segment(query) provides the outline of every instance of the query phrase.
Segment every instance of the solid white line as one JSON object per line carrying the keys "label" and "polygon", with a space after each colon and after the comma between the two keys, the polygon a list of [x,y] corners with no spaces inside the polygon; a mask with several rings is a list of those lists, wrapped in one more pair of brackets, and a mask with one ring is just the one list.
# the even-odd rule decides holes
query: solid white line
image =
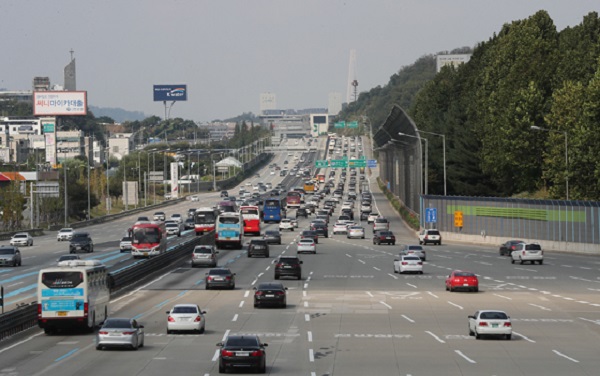
{"label": "solid white line", "polygon": [[241,301],[239,305],[240,308],[243,307],[245,301]]}
{"label": "solid white line", "polygon": [[18,282],[7,286],[7,288],[13,287],[19,285],[19,284],[23,284],[24,282],[22,281],[20,282]]}
{"label": "solid white line", "polygon": [[560,356],[572,361],[572,362],[579,363],[579,361],[575,359],[565,355],[556,350],[553,350],[554,353]]}
{"label": "solid white line", "polygon": [[386,303],[382,301],[380,301],[380,303],[390,309],[392,309],[392,307]]}
{"label": "solid white line", "polygon": [[226,330],[223,336],[222,341],[226,341],[225,340],[229,334],[230,332],[230,330]]}
{"label": "solid white line", "polygon": [[351,258],[352,256],[346,253],[345,256],[346,254],[346,256]]}
{"label": "solid white line", "polygon": [[455,352],[469,362],[473,364],[474,364],[476,363],[477,362],[469,358],[460,351],[459,350],[455,350]]}
{"label": "solid white line", "polygon": [[445,343],[445,341],[441,339],[433,333],[429,331],[424,331],[429,334],[433,337],[439,342],[441,343]]}
{"label": "solid white line", "polygon": [[597,325],[600,325],[600,320],[592,320],[580,317],[579,318],[579,319],[589,322],[593,323]]}
{"label": "solid white line", "polygon": [[508,300],[512,300],[512,298],[497,294],[492,294],[501,298],[503,298]]}
{"label": "solid white line", "polygon": [[314,362],[315,361],[314,357],[314,353],[313,349],[309,349],[309,360],[310,362]]}
{"label": "solid white line", "polygon": [[215,353],[212,359],[213,362],[217,360],[218,360],[219,356],[219,350],[217,350],[219,349],[215,350]]}
{"label": "solid white line", "polygon": [[428,294],[434,297],[435,298],[440,298],[438,296],[429,291],[428,290]]}
{"label": "solid white line", "polygon": [[264,270],[268,271],[269,270],[271,266],[270,265]]}
{"label": "solid white line", "polygon": [[307,296],[307,292],[305,291],[303,291],[303,297],[306,297]]}
{"label": "solid white line", "polygon": [[374,296],[371,292],[367,291],[366,293],[371,297],[375,297]]}
{"label": "solid white line", "polygon": [[390,273],[387,274],[395,279],[398,279],[398,277]]}
{"label": "solid white line", "polygon": [[310,315],[309,314],[305,314],[305,321],[308,321],[306,322],[310,321]]}
{"label": "solid white line", "polygon": [[519,333],[513,331],[512,333],[516,335],[521,337],[527,341],[532,343],[536,343],[536,341],[532,340],[525,336]]}
{"label": "solid white line", "polygon": [[400,315],[408,321],[412,323],[416,322],[405,315]]}
{"label": "solid white line", "polygon": [[312,342],[313,340],[312,333],[313,332],[309,331],[308,330],[307,335],[308,342]]}
{"label": "solid white line", "polygon": [[376,268],[378,267],[373,267],[373,269],[380,271],[382,269]]}
{"label": "solid white line", "polygon": [[413,287],[413,288],[417,288],[417,286],[409,283],[407,283],[407,285]]}
{"label": "solid white line", "polygon": [[448,302],[448,303],[462,310],[465,309],[461,306],[456,304],[449,301]]}
{"label": "solid white line", "polygon": [[363,264],[366,264],[365,261],[358,259],[359,262]]}
{"label": "solid white line", "polygon": [[234,321],[237,321],[238,317],[238,314],[235,314],[232,320],[232,321],[236,322]]}
{"label": "solid white line", "polygon": [[249,295],[250,291],[248,290],[247,290],[244,295],[244,298],[247,298]]}

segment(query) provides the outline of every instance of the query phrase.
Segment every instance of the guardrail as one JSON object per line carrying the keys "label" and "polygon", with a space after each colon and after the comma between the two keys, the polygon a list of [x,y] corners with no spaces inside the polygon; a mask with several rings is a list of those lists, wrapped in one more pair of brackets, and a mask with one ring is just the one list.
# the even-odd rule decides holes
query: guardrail
{"label": "guardrail", "polygon": [[[200,237],[193,237],[187,242],[177,245],[171,250],[163,254],[119,270],[109,274],[109,286],[112,294],[117,293],[125,288],[138,284],[145,280],[151,275],[170,266],[185,257],[189,257],[196,245],[210,244],[214,244],[214,232],[210,232]],[[0,341],[13,335],[37,325],[37,302],[33,302],[28,305],[22,305],[13,310],[0,315]]]}

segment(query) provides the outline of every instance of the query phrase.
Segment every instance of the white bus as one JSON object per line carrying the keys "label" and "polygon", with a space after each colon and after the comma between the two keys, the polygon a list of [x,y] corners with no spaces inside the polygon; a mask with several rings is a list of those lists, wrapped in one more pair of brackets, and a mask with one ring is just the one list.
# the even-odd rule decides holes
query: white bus
{"label": "white bus", "polygon": [[242,249],[243,227],[243,220],[240,212],[228,212],[218,215],[215,226],[215,243],[217,248],[219,248],[230,245],[238,249]]}
{"label": "white bus", "polygon": [[48,334],[52,334],[61,329],[69,329],[80,328],[93,331],[95,327],[107,318],[109,308],[110,292],[107,269],[99,260],[73,260],[60,262],[57,267],[53,267],[40,270],[38,277],[37,297],[38,307],[38,325]]}

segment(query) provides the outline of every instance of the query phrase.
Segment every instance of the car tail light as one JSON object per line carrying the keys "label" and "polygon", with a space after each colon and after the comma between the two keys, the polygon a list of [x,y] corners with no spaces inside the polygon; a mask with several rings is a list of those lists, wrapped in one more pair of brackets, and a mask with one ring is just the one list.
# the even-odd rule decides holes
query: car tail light
{"label": "car tail light", "polygon": [[169,315],[168,317],[168,321],[171,322],[175,322],[176,321],[173,317]]}
{"label": "car tail light", "polygon": [[420,261],[416,264],[421,265],[423,264],[422,261]]}
{"label": "car tail light", "polygon": [[274,294],[276,295],[280,295],[278,296],[284,295],[284,292],[280,291],[278,291]]}
{"label": "car tail light", "polygon": [[234,356],[234,352],[227,350],[221,350],[221,356],[225,356],[227,357]]}
{"label": "car tail light", "polygon": [[261,291],[256,291],[255,294],[257,296],[262,296],[263,294],[263,292]]}
{"label": "car tail light", "polygon": [[213,279],[213,277],[212,276],[208,276],[207,279],[207,281],[212,281]]}
{"label": "car tail light", "polygon": [[284,266],[282,263],[279,263],[275,265],[277,266],[275,267],[280,268]]}
{"label": "car tail light", "polygon": [[263,355],[263,351],[261,350],[257,350],[252,352],[251,351],[250,356],[261,356]]}
{"label": "car tail light", "polygon": [[512,327],[511,322],[505,322],[504,325],[504,327],[511,327],[511,325]]}
{"label": "car tail light", "polygon": [[226,280],[228,281],[232,279],[232,277],[230,276],[226,276],[225,279]]}
{"label": "car tail light", "polygon": [[488,325],[488,323],[486,322],[479,322],[478,326],[487,327]]}
{"label": "car tail light", "polygon": [[403,262],[400,264],[405,265],[407,265],[409,263],[405,261],[401,261]]}
{"label": "car tail light", "polygon": [[131,335],[135,334],[135,331],[125,331],[121,333],[124,335]]}
{"label": "car tail light", "polygon": [[194,322],[200,322],[202,318],[199,314],[194,320]]}
{"label": "car tail light", "polygon": [[103,335],[107,335],[108,333],[108,331],[99,331],[98,334]]}

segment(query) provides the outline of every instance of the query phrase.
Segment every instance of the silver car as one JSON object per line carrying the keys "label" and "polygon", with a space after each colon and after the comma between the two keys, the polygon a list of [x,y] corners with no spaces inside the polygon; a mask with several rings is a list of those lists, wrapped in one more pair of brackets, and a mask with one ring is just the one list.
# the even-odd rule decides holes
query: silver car
{"label": "silver car", "polygon": [[363,227],[359,226],[349,226],[348,228],[347,237],[348,239],[353,238],[358,238],[365,239],[365,231]]}
{"label": "silver car", "polygon": [[57,240],[60,241],[68,241],[72,239],[74,232],[75,231],[71,228],[64,228],[60,229],[57,235]]}
{"label": "silver car", "polygon": [[217,257],[218,251],[215,250],[214,246],[210,245],[197,245],[194,249],[192,255],[192,259],[191,263],[192,267],[200,266],[204,266],[217,267]]}
{"label": "silver car", "polygon": [[422,261],[426,261],[426,252],[421,245],[405,245],[403,249],[400,251],[400,255],[414,255],[419,257]]}
{"label": "silver car", "polygon": [[12,267],[21,266],[22,261],[21,258],[21,254],[19,250],[16,246],[0,246],[0,266],[14,266]]}
{"label": "silver car", "polygon": [[316,245],[313,239],[309,238],[303,238],[298,241],[297,246],[297,253],[311,253],[316,254]]}
{"label": "silver car", "polygon": [[28,233],[26,232],[22,232],[24,233],[18,233],[14,235],[13,236],[10,241],[10,245],[17,246],[32,246],[33,244],[33,237]]}
{"label": "silver car", "polygon": [[130,348],[134,350],[144,346],[144,326],[139,324],[135,319],[123,318],[109,318],[103,323],[96,336],[96,349],[101,350],[107,347],[123,347]]}
{"label": "silver car", "polygon": [[175,331],[193,331],[202,334],[205,330],[205,320],[204,315],[206,312],[201,310],[197,304],[176,304],[171,310],[166,312],[168,316],[167,321],[167,334],[171,334]]}

